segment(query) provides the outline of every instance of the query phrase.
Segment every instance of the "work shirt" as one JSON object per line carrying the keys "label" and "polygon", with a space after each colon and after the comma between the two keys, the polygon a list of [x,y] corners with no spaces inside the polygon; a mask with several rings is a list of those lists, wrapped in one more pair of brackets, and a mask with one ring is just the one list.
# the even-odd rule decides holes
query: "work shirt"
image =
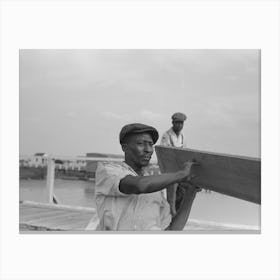
{"label": "work shirt", "polygon": [[96,198],[97,213],[100,221],[97,230],[141,231],[152,230],[163,230],[168,227],[171,221],[170,207],[163,195],[163,191],[145,194],[124,194],[119,189],[120,180],[129,175],[135,176],[139,176],[130,166],[123,162],[121,163],[104,163],[99,162],[96,171],[96,190],[95,194]]}
{"label": "work shirt", "polygon": [[182,148],[186,148],[186,143],[184,135],[180,132],[178,136],[177,135],[173,130],[171,127],[169,130],[164,133],[161,139],[161,143],[159,144],[166,146]]}

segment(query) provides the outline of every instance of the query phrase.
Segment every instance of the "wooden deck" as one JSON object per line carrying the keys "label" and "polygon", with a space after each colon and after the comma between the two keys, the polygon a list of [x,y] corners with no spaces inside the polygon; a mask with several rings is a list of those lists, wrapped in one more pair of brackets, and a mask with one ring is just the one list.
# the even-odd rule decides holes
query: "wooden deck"
{"label": "wooden deck", "polygon": [[[24,201],[19,204],[19,228],[20,232],[41,231],[77,231],[94,230],[98,223],[96,211],[94,208],[79,207],[55,204],[39,203],[38,202]],[[200,221],[189,219],[184,231],[195,232],[193,231],[210,232],[237,232],[260,233],[260,228],[241,225],[224,224],[220,224],[204,221]],[[90,222],[89,229],[87,227]]]}
{"label": "wooden deck", "polygon": [[19,204],[19,215],[20,231],[29,230],[55,230],[78,231],[85,230],[90,220],[96,218],[97,220],[96,210],[93,208],[79,207],[63,205],[51,204],[39,203],[26,201]]}

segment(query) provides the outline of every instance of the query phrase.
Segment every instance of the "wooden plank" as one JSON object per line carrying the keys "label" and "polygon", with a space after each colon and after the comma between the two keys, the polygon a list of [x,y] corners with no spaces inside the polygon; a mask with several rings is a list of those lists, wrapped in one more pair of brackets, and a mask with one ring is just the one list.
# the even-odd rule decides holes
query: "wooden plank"
{"label": "wooden plank", "polygon": [[24,222],[37,222],[42,221],[46,222],[58,220],[63,220],[69,218],[67,217],[72,217],[79,216],[80,213],[73,213],[65,211],[63,212],[49,211],[47,214],[43,215],[39,215],[29,216],[27,217],[23,216],[21,220]]}
{"label": "wooden plank", "polygon": [[40,213],[46,211],[46,209],[40,209],[33,207],[28,207],[24,206],[24,207],[20,205],[20,208],[19,209],[21,214],[24,215],[28,216],[29,214],[33,215],[35,211],[36,212]]}
{"label": "wooden plank", "polygon": [[23,217],[30,218],[34,217],[34,219],[39,218],[47,218],[52,216],[53,218],[57,218],[63,216],[67,216],[67,215],[71,216],[74,215],[79,215],[80,213],[80,212],[64,210],[52,209],[46,209],[46,211],[39,211],[39,212],[38,216],[35,211],[32,216],[31,214],[30,216],[30,212],[28,215],[22,215]]}
{"label": "wooden plank", "polygon": [[41,218],[45,217],[46,218],[49,216],[58,216],[66,213],[69,211],[63,210],[65,209],[53,208],[45,208],[27,205],[20,205],[20,218],[23,220],[25,220]]}
{"label": "wooden plank", "polygon": [[37,209],[31,208],[33,209],[27,209],[28,211],[27,210],[26,212],[26,208],[20,210],[21,213],[20,213],[22,217],[27,218],[46,217],[50,215],[58,215],[62,213],[64,213],[66,212],[62,210],[52,209],[54,210],[47,209],[43,209],[41,208]]}
{"label": "wooden plank", "polygon": [[28,224],[46,227],[48,228],[71,229],[81,227],[79,226],[84,225],[84,229],[86,227],[91,217],[80,214],[74,218],[72,217],[61,217],[54,219],[32,221],[28,222]]}
{"label": "wooden plank", "polygon": [[42,228],[54,230],[84,230],[88,224],[93,215],[96,215],[96,210],[92,208],[75,206],[38,203],[29,201],[25,201],[19,204],[20,224],[23,225],[30,226],[36,228]]}
{"label": "wooden plank", "polygon": [[45,209],[60,209],[73,211],[78,212],[76,211],[91,213],[96,213],[96,209],[95,208],[79,206],[69,205],[57,204],[41,203],[43,202],[25,201],[27,200],[20,202],[20,207],[26,207],[31,208],[33,207]]}
{"label": "wooden plank", "polygon": [[201,166],[193,166],[193,172],[198,177],[192,179],[193,183],[203,188],[208,189],[227,195],[259,204],[261,204],[261,163],[260,159],[254,158],[244,157],[213,153],[187,149],[174,148],[161,146],[156,146],[155,148],[160,168],[162,173],[178,171],[183,168],[184,163],[189,160],[196,160]]}
{"label": "wooden plank", "polygon": [[26,206],[25,208],[21,208],[20,210],[22,215],[27,216],[31,216],[35,214],[36,216],[36,214],[41,215],[47,214],[47,213],[51,212],[53,213],[54,211],[58,213],[64,212],[63,210],[55,209],[45,209],[39,208],[35,209],[37,208],[26,209]]}
{"label": "wooden plank", "polygon": [[64,223],[60,224],[60,228],[66,230],[74,230],[81,229],[85,230],[85,229],[89,222],[91,218],[91,216],[87,216],[83,215],[78,219],[65,221]]}
{"label": "wooden plank", "polygon": [[41,218],[30,220],[24,221],[22,222],[27,223],[35,225],[44,226],[57,225],[61,225],[69,223],[74,221],[78,222],[82,219],[82,215],[79,213],[78,213],[75,215],[71,215],[68,213],[64,213],[64,215],[56,216],[43,217]]}

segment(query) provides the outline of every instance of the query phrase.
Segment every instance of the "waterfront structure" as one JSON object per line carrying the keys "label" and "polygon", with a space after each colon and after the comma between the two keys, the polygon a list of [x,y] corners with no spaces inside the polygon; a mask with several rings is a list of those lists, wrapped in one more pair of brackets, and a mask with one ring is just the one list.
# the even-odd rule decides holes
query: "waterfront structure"
{"label": "waterfront structure", "polygon": [[[122,155],[111,154],[95,153],[86,153],[86,157],[103,158],[107,159],[105,158],[119,159],[124,160],[124,156]],[[97,164],[99,160],[88,160],[86,164],[86,171],[89,176],[95,178],[95,173],[97,168]]]}
{"label": "waterfront structure", "polygon": [[35,153],[33,157],[30,160],[30,166],[37,167],[43,167],[47,165],[47,154],[45,153]]}

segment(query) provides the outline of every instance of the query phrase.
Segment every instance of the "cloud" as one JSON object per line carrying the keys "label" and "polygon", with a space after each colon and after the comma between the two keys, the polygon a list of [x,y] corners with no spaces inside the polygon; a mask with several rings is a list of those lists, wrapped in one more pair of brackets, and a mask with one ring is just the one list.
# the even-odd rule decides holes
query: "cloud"
{"label": "cloud", "polygon": [[36,124],[41,122],[41,118],[37,117],[33,117],[29,116],[31,117],[24,117],[23,120],[28,123],[31,123]]}
{"label": "cloud", "polygon": [[101,113],[102,117],[104,117],[107,119],[113,120],[120,121],[124,123],[132,122],[136,122],[147,121],[152,122],[160,120],[162,120],[164,116],[161,114],[144,109],[143,110],[136,112],[128,114],[129,113],[122,113],[124,114],[117,113],[110,111],[105,111]]}
{"label": "cloud", "polygon": [[103,112],[100,114],[105,117],[110,119],[123,120],[129,120],[129,118],[130,118],[128,114],[118,114],[113,112],[107,111]]}
{"label": "cloud", "polygon": [[228,75],[226,78],[229,80],[234,81],[238,80],[240,78],[238,76],[234,75]]}
{"label": "cloud", "polygon": [[146,119],[149,120],[162,119],[163,117],[163,115],[158,113],[152,112],[148,110],[145,110],[145,109],[141,111],[140,114],[141,117]]}
{"label": "cloud", "polygon": [[75,112],[69,112],[64,116],[67,118],[74,119],[78,117],[79,115]]}

